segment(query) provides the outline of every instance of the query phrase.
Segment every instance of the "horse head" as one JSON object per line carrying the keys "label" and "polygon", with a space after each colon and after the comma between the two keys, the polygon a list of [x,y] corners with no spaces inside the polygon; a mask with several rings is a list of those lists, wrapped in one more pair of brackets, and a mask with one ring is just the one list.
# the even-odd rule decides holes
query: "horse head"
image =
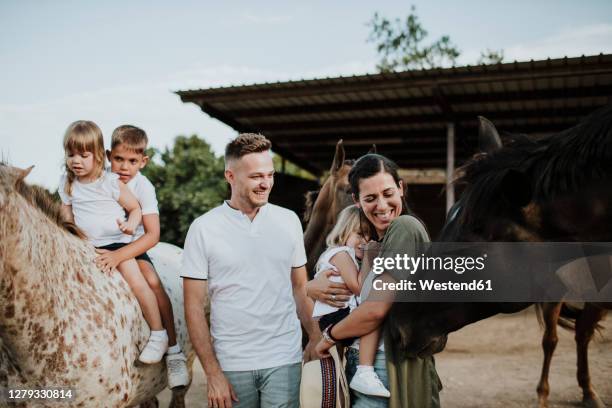
{"label": "horse head", "polygon": [[[464,187],[462,196],[449,211],[445,225],[437,240],[443,242],[463,242],[596,241],[612,241],[612,188],[612,105],[597,111],[576,126],[562,132],[538,138],[507,134],[503,145],[494,125],[482,117],[480,121],[479,136],[481,150],[458,171],[459,176],[456,182]],[[447,303],[395,304],[392,312],[399,325],[396,335],[409,353],[425,355],[441,349],[445,335],[467,325],[499,313],[512,313],[527,307],[530,303]]]}
{"label": "horse head", "polygon": [[[342,139],[336,144],[336,149],[329,176],[321,190],[322,193],[327,184],[329,193],[332,198],[329,214],[332,216],[329,221],[332,226],[335,224],[337,216],[340,211],[353,203],[348,179],[348,175],[352,167],[353,161],[345,160],[345,152]],[[319,197],[322,197],[320,192]]]}
{"label": "horse head", "polygon": [[32,166],[26,169],[22,169],[6,165],[5,163],[0,163],[0,210],[4,209],[8,201],[11,194],[16,191],[19,184],[22,183],[25,178],[30,173],[34,166]]}
{"label": "horse head", "polygon": [[318,193],[307,192],[306,208],[304,221],[308,223],[304,235],[304,239],[308,262],[307,269],[311,277],[314,272],[314,267],[320,255],[324,250],[325,238],[335,223],[339,212],[344,208],[353,203],[348,178],[348,174],[352,166],[352,161],[346,160],[343,140],[339,140],[336,145],[335,153],[328,176]]}

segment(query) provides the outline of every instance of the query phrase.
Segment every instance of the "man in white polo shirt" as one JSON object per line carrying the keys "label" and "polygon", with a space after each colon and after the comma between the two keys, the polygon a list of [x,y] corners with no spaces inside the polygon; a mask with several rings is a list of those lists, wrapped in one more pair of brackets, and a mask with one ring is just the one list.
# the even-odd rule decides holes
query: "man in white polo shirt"
{"label": "man in white polo shirt", "polygon": [[[207,375],[209,407],[298,407],[302,356],[300,319],[311,340],[306,349],[306,360],[321,334],[312,318],[312,301],[306,296],[305,285],[307,281],[306,258],[300,221],[294,212],[268,203],[268,197],[273,185],[274,171],[270,150],[271,142],[262,135],[242,134],[227,145],[225,155],[226,166],[225,177],[231,186],[231,199],[199,217],[191,225],[186,239],[181,276],[183,277],[185,313],[191,341]],[[210,332],[205,317],[204,308],[207,294],[211,299]]]}

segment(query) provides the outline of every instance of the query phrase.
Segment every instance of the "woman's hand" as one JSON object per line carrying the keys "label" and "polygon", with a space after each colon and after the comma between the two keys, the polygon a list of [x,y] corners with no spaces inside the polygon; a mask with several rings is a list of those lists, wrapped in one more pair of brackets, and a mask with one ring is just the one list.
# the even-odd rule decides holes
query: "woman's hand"
{"label": "woman's hand", "polygon": [[310,339],[307,344],[304,350],[303,357],[304,363],[306,363],[312,360],[314,360],[318,359],[316,351],[315,351],[319,341],[321,338],[321,336],[319,336],[315,339]]}
{"label": "woman's hand", "polygon": [[352,294],[348,288],[344,283],[333,282],[329,280],[329,277],[334,275],[339,276],[339,272],[330,269],[321,272],[318,277],[306,283],[307,295],[311,298],[335,307],[342,308],[346,307],[346,303]]}
{"label": "woman's hand", "polygon": [[329,342],[322,337],[318,343],[315,348],[315,353],[319,359],[330,357],[329,349],[334,346],[334,344]]}

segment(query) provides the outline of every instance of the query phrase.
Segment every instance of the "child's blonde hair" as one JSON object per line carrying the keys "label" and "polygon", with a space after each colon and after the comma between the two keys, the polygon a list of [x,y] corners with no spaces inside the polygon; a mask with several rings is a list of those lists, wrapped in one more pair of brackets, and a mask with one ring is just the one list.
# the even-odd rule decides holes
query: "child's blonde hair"
{"label": "child's blonde hair", "polygon": [[63,145],[66,157],[65,164],[65,168],[67,176],[67,181],[65,185],[65,193],[71,196],[72,186],[76,176],[69,167],[67,161],[67,156],[74,153],[92,152],[94,160],[94,170],[96,178],[101,176],[104,170],[105,158],[104,142],[102,132],[98,126],[92,121],[79,120],[74,122],[69,125],[65,133],[63,141]]}
{"label": "child's blonde hair", "polygon": [[339,213],[337,221],[333,228],[326,238],[326,243],[327,247],[344,246],[351,233],[356,232],[360,234],[361,230],[359,208],[355,205],[350,205],[344,209]]}

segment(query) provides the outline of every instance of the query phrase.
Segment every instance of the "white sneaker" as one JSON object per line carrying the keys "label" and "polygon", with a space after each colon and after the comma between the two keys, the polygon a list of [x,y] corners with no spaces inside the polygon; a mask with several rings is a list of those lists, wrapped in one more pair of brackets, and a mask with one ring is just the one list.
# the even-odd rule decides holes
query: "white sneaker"
{"label": "white sneaker", "polygon": [[168,348],[168,337],[157,337],[151,336],[148,341],[145,347],[142,351],[138,359],[141,362],[145,364],[154,364],[160,362],[165,354]]}
{"label": "white sneaker", "polygon": [[358,370],[352,379],[349,386],[350,388],[363,394],[388,398],[390,397],[390,393],[383,384],[377,374],[373,371],[360,371]]}
{"label": "white sneaker", "polygon": [[189,383],[189,375],[188,370],[186,364],[186,359],[185,355],[181,352],[167,355],[166,360],[167,372],[168,386],[170,389],[181,386],[187,386]]}

